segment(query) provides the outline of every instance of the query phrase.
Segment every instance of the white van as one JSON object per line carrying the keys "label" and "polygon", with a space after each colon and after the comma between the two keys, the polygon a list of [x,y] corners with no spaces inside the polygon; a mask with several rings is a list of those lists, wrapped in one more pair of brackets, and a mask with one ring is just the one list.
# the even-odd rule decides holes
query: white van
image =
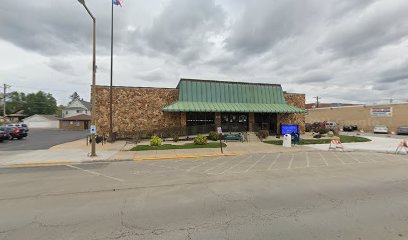
{"label": "white van", "polygon": [[325,128],[328,129],[333,130],[337,128],[337,124],[334,122],[326,122],[325,124]]}

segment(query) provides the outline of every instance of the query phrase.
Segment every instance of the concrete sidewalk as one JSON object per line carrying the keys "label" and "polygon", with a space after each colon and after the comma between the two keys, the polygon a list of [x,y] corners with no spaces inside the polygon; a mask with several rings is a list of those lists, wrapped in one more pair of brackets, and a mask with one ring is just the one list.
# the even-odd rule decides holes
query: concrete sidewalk
{"label": "concrete sidewalk", "polygon": [[[395,138],[376,137],[370,136],[363,136],[373,141],[369,142],[349,143],[344,143],[343,145],[345,149],[345,151],[366,151],[384,153],[395,153],[395,151],[397,147],[401,141],[401,139]],[[329,150],[329,145],[331,144],[318,144],[314,145],[304,145],[318,150]],[[402,152],[405,153],[407,152]]]}
{"label": "concrete sidewalk", "polygon": [[[135,160],[139,160],[157,158],[173,158],[196,157],[210,155],[215,155],[219,156],[221,152],[219,148],[198,149],[188,149],[141,151],[129,151],[135,144],[128,144],[124,141],[118,141],[114,143],[98,144],[96,148],[97,150],[97,157],[89,157],[90,145],[86,145],[86,141],[83,139],[55,146],[47,150],[13,151],[0,151],[0,166],[26,166],[41,165],[64,164],[85,162],[98,161],[112,161]],[[260,143],[227,142],[227,147],[223,149],[223,154],[230,155],[237,155],[259,153],[299,152],[302,151],[314,151],[314,149],[306,147],[298,146],[290,148],[286,148],[270,144]],[[140,144],[148,144],[148,142],[144,142]],[[185,143],[176,143],[180,145]]]}

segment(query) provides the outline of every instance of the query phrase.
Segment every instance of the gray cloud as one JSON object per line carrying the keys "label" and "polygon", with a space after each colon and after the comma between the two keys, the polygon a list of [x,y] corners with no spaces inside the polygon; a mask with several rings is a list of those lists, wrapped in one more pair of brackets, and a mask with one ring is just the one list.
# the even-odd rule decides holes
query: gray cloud
{"label": "gray cloud", "polygon": [[381,47],[396,43],[408,35],[408,15],[406,14],[408,9],[408,2],[404,1],[394,1],[391,5],[389,1],[378,1],[366,8],[361,12],[357,12],[341,21],[337,21],[330,25],[330,30],[323,43],[323,48],[325,47],[341,57],[352,57],[373,52],[380,49]]}
{"label": "gray cloud", "polygon": [[214,0],[171,0],[157,18],[154,19],[152,27],[145,30],[144,33],[148,45],[157,51],[179,56],[182,62],[186,62],[200,58],[200,54],[206,51],[210,44],[208,40],[212,35],[218,33],[223,30],[225,19],[225,13],[221,6],[215,4]]}
{"label": "gray cloud", "polygon": [[332,80],[332,74],[326,71],[322,70],[313,70],[306,73],[295,81],[295,82],[302,83],[323,83],[329,81],[331,78]]}
{"label": "gray cloud", "polygon": [[[407,90],[403,83],[408,80],[408,63],[400,59],[408,54],[408,2],[404,0],[276,0],[272,1],[264,0],[245,1],[241,0],[175,0],[137,1],[125,0],[124,8],[115,7],[115,35],[114,83],[120,85],[174,87],[180,77],[278,83],[297,92],[304,92],[310,97],[318,92],[335,101],[351,101],[370,102],[391,97],[404,98]],[[18,85],[36,88],[41,81],[49,89],[54,88],[58,99],[66,98],[63,88],[69,92],[78,91],[84,93],[89,92],[92,27],[89,17],[77,0],[61,1],[50,0],[34,1],[14,0],[0,6],[0,48],[5,58],[0,58],[0,69],[4,78],[18,81]],[[110,77],[110,1],[87,0],[88,6],[97,18],[97,84],[108,84]]]}

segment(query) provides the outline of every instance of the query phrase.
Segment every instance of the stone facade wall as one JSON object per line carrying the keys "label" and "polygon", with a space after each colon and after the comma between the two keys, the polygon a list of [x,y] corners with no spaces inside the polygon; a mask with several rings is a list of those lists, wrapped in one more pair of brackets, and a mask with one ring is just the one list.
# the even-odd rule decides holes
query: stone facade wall
{"label": "stone facade wall", "polygon": [[[59,128],[65,130],[70,130],[81,131],[88,129],[90,125],[90,121],[64,121],[60,120],[59,123]],[[88,124],[84,123],[87,122],[88,122]]]}
{"label": "stone facade wall", "polygon": [[[181,113],[169,113],[161,111],[163,108],[176,102],[178,98],[178,89],[154,88],[124,87],[113,87],[113,132],[120,134],[143,130],[152,130],[173,127],[181,127]],[[105,86],[96,86],[96,125],[98,134],[109,134],[109,87]]]}
{"label": "stone facade wall", "polygon": [[[292,124],[298,124],[300,132],[303,133],[305,132],[305,114],[278,114],[278,121],[279,127],[281,123]],[[284,96],[286,101],[288,105],[296,107],[301,109],[305,109],[305,94],[299,94],[285,93]]]}

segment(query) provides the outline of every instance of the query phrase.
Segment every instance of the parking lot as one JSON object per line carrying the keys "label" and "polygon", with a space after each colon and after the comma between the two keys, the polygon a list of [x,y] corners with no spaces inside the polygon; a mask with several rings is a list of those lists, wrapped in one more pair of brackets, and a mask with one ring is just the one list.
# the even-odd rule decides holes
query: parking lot
{"label": "parking lot", "polygon": [[134,161],[89,163],[42,167],[0,168],[0,211],[4,217],[0,218],[0,239],[200,239],[404,239],[408,234],[407,226],[408,222],[407,184],[408,155],[311,151],[309,152],[243,155],[231,157],[219,157],[157,161]]}
{"label": "parking lot", "polygon": [[85,138],[88,133],[87,131],[65,131],[57,129],[30,129],[27,137],[23,139],[19,140],[15,139],[16,140],[6,141],[0,142],[0,151],[8,151],[31,150],[38,150],[47,149],[53,146],[64,143],[77,140],[83,138]]}

